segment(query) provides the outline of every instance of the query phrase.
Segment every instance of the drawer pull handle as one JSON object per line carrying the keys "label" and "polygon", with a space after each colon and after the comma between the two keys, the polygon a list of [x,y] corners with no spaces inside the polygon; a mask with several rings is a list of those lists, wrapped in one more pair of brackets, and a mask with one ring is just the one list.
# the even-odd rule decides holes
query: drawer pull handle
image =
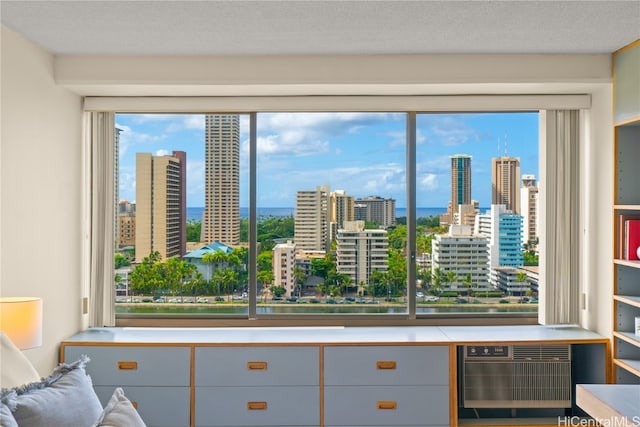
{"label": "drawer pull handle", "polygon": [[138,408],[138,403],[135,401],[131,401],[132,406],[137,410]]}
{"label": "drawer pull handle", "polygon": [[392,370],[396,369],[396,362],[394,361],[378,361],[377,364],[377,369],[380,370]]}
{"label": "drawer pull handle", "polygon": [[117,365],[119,370],[137,370],[139,364],[135,361],[118,361]]}
{"label": "drawer pull handle", "polygon": [[377,404],[377,409],[382,410],[396,410],[397,408],[397,402],[393,401],[378,401]]}
{"label": "drawer pull handle", "polygon": [[265,401],[256,401],[252,402],[247,402],[247,409],[250,410],[266,410],[267,408],[267,402]]}
{"label": "drawer pull handle", "polygon": [[247,369],[250,370],[267,370],[267,362],[254,361],[250,361],[248,362],[247,363]]}

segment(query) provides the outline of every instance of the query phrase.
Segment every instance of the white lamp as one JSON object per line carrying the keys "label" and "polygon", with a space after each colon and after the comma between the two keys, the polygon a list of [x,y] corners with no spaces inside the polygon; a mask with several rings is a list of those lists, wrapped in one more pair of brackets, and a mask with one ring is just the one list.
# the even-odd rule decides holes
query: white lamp
{"label": "white lamp", "polygon": [[42,346],[42,299],[34,297],[2,297],[0,300],[0,330],[7,335],[16,346],[21,349],[25,349]]}

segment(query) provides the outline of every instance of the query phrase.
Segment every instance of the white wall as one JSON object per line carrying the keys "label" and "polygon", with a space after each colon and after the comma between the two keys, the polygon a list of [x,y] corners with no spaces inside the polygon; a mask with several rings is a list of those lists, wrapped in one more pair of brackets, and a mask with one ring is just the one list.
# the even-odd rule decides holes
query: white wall
{"label": "white wall", "polygon": [[1,82],[0,237],[0,296],[42,296],[44,315],[43,346],[24,351],[41,375],[47,375],[58,361],[58,343],[81,328],[81,283],[80,279],[81,239],[80,231],[81,211],[81,98],[55,84],[53,73],[53,57],[17,34],[3,27],[1,31]]}
{"label": "white wall", "polygon": [[613,140],[612,89],[611,85],[604,85],[592,91],[592,108],[584,116],[583,130],[586,143],[582,147],[583,167],[582,174],[584,178],[583,182],[585,186],[583,218],[584,232],[584,250],[582,274],[583,289],[585,296],[581,322],[583,327],[596,331],[608,337],[612,336],[613,306],[612,300],[613,290],[613,268],[612,264],[613,242],[613,196],[614,178],[613,163],[614,159]]}
{"label": "white wall", "polygon": [[485,93],[556,93],[591,94],[593,106],[588,114],[591,141],[586,148],[588,197],[586,201],[584,290],[587,295],[582,324],[605,335],[610,335],[612,318],[611,288],[613,149],[611,122],[611,69],[609,55],[476,56],[394,57],[393,61],[369,57],[291,58],[284,57],[210,58],[177,57],[151,58],[62,57],[56,59],[11,31],[2,28],[2,101],[1,122],[2,150],[0,184],[0,296],[36,295],[44,298],[44,346],[25,352],[44,375],[56,362],[58,342],[82,328],[81,239],[81,98],[67,90],[84,95],[163,95],[167,96],[212,95],[236,96],[322,94],[352,95],[373,93],[383,95]]}

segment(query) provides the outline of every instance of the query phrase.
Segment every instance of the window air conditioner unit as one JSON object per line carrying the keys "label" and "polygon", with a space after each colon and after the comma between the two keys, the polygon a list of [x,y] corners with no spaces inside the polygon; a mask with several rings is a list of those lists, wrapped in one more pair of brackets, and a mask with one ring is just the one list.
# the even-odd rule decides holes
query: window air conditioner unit
{"label": "window air conditioner unit", "polygon": [[530,345],[488,346],[470,345],[463,347],[464,354],[462,372],[462,407],[467,408],[570,408],[572,388],[571,373],[571,345]]}

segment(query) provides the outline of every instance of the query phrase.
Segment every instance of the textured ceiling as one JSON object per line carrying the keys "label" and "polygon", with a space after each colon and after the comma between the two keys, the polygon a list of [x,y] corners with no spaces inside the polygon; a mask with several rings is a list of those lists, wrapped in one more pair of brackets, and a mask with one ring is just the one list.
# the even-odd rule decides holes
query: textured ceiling
{"label": "textured ceiling", "polygon": [[148,55],[364,54],[495,53],[609,53],[640,38],[640,0],[610,1],[492,1],[486,0],[456,1],[124,1],[22,1],[0,0],[1,23],[55,54]]}

